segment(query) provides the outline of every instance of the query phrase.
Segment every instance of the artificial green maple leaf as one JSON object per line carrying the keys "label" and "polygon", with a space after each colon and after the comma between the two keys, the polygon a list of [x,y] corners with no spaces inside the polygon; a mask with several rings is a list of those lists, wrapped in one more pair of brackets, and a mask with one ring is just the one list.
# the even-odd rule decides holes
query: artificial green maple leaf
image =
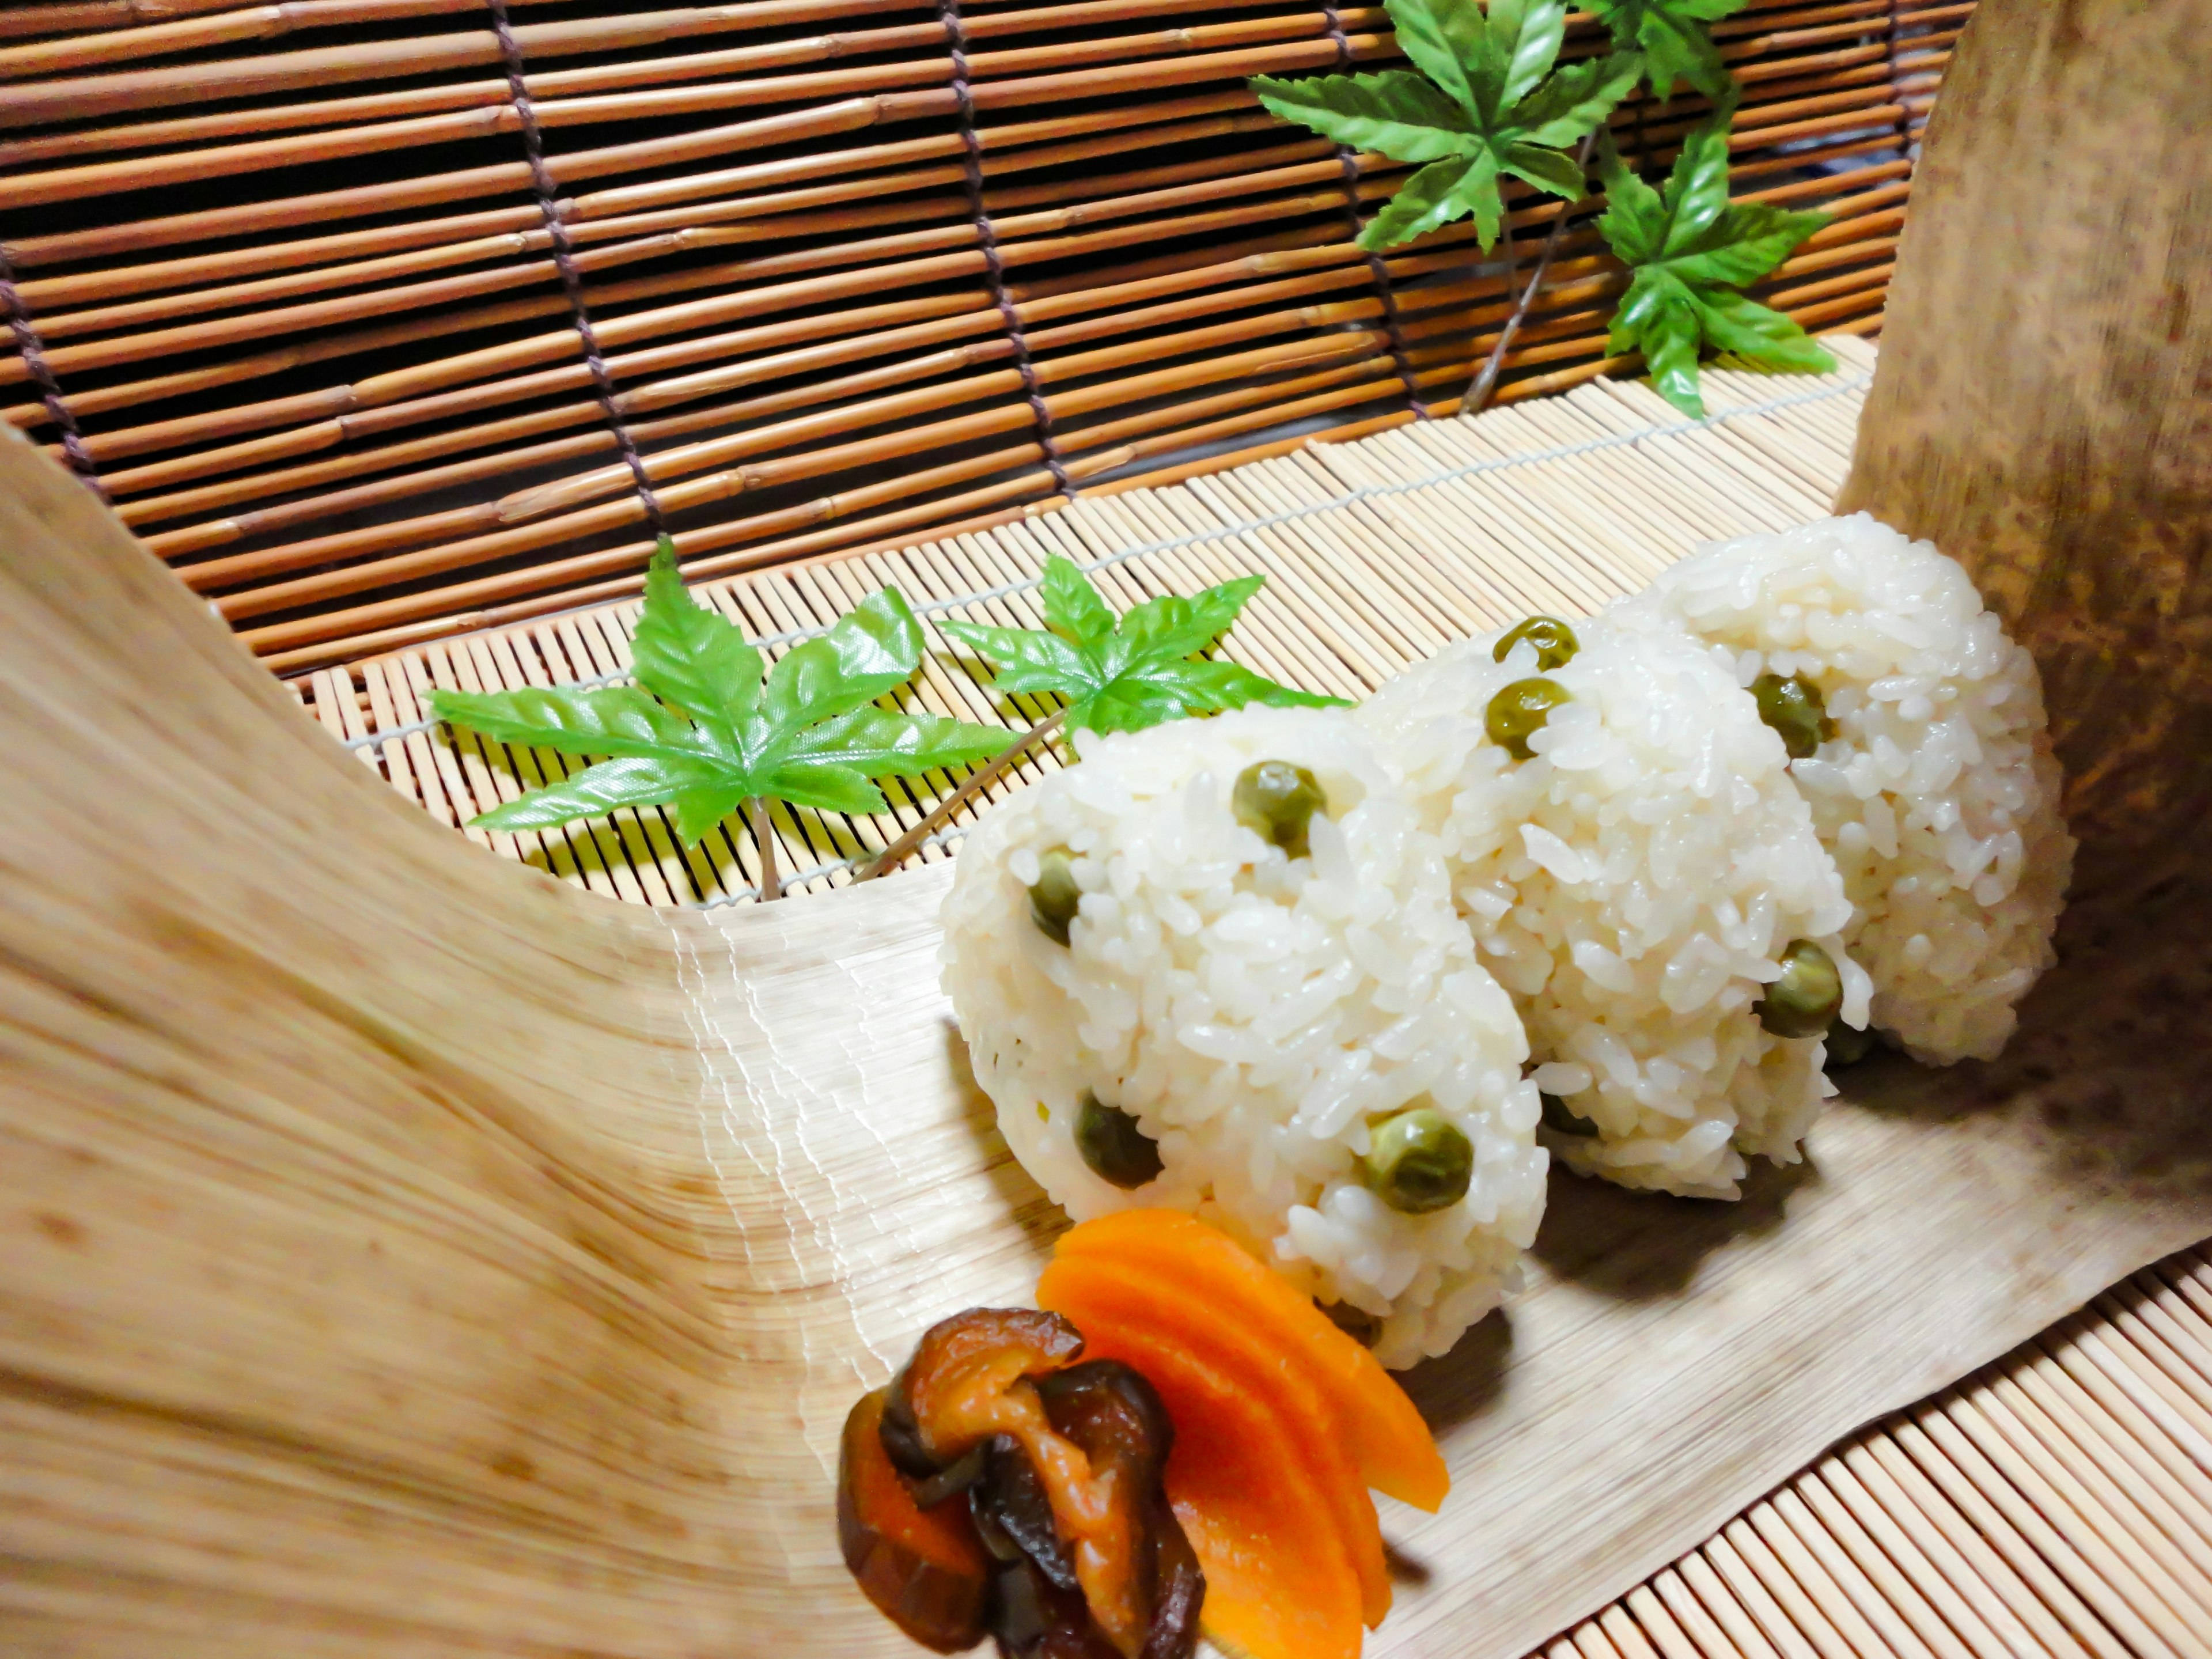
{"label": "artificial green maple leaf", "polygon": [[1247,703],[1307,707],[1341,706],[1342,700],[1284,687],[1237,665],[1195,658],[1229,629],[1265,579],[1255,574],[1213,587],[1188,599],[1167,595],[1143,602],[1118,619],[1073,562],[1055,554],[1047,562],[1041,587],[1047,629],[1031,631],[943,621],[940,630],[993,663],[997,690],[1011,693],[1048,692],[1066,699],[1066,726],[1069,730],[1135,731],[1183,716],[1242,707]]}
{"label": "artificial green maple leaf", "polygon": [[1425,163],[1361,231],[1358,244],[1370,251],[1398,245],[1460,218],[1473,218],[1483,249],[1494,244],[1504,213],[1499,180],[1505,173],[1570,201],[1581,198],[1584,179],[1576,161],[1559,153],[1601,124],[1642,75],[1642,58],[1633,50],[1553,70],[1565,33],[1565,0],[1492,0],[1486,10],[1475,0],[1385,0],[1399,43],[1418,69],[1285,81],[1259,76],[1249,82],[1262,105],[1279,118],[1307,126],[1340,144],[1382,153],[1401,161]]}
{"label": "artificial green maple leaf", "polygon": [[1625,165],[1607,137],[1599,140],[1598,160],[1608,204],[1598,228],[1633,274],[1610,327],[1608,349],[1616,356],[1640,349],[1657,390],[1680,410],[1700,418],[1705,412],[1698,388],[1698,362],[1705,346],[1772,369],[1832,373],[1836,360],[1789,318],[1735,291],[1768,273],[1827,220],[1826,216],[1728,201],[1728,135],[1734,100],[1724,99],[1712,118],[1689,135],[1662,190],[1654,190]]}
{"label": "artificial green maple leaf", "polygon": [[491,694],[434,691],[432,716],[498,740],[599,761],[580,773],[478,815],[471,826],[507,830],[549,827],[624,806],[672,805],[679,839],[693,845],[750,798],[775,799],[823,811],[869,814],[886,808],[872,778],[915,774],[983,758],[1002,747],[1005,732],[947,718],[884,710],[873,701],[912,678],[924,647],[921,625],[896,589],[874,593],[820,636],[795,647],[763,676],[763,655],[731,622],[691,599],[677,569],[673,544],[663,537],[652,560],[633,648],[635,685],[586,689],[538,688]]}
{"label": "artificial green maple leaf", "polygon": [[1641,52],[1644,62],[1644,77],[1656,95],[1668,99],[1678,78],[1717,100],[1727,95],[1732,78],[1705,25],[1740,11],[1748,0],[1587,0],[1589,9],[1607,25],[1618,47]]}

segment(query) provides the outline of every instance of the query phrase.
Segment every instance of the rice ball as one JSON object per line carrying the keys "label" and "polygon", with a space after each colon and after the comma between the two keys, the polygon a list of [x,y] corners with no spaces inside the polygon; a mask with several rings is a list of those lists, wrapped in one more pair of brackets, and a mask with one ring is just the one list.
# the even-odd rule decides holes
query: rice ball
{"label": "rice ball", "polygon": [[[1796,941],[1811,941],[1829,954],[1842,984],[1841,1018],[1856,1026],[1866,1021],[1867,978],[1848,963],[1838,934],[1851,914],[1839,878],[1788,775],[1784,748],[1723,665],[1687,639],[1595,621],[1577,625],[1574,655],[1549,667],[1526,638],[1496,661],[1500,635],[1462,642],[1388,684],[1357,713],[1448,859],[1457,902],[1486,965],[1512,995],[1526,1025],[1547,1118],[1543,1140],[1574,1170],[1632,1187],[1694,1196],[1736,1197],[1749,1154],[1790,1163],[1830,1086],[1820,1035],[1783,1036],[1766,1030],[1757,1008]],[[1492,700],[1534,678],[1564,693],[1516,755],[1488,729]]]}
{"label": "rice ball", "polygon": [[1623,620],[1670,623],[1710,644],[1738,685],[1767,690],[1794,679],[1817,688],[1826,721],[1790,769],[1840,871],[1853,908],[1844,942],[1874,980],[1873,1021],[1917,1058],[1939,1063],[1996,1056],[2016,1025],[2015,1005],[2055,957],[2051,945],[2075,848],[2059,811],[2061,772],[2050,746],[2037,672],[2027,651],[2009,639],[1957,562],[1863,514],[1699,548],[1624,608]]}
{"label": "rice ball", "polygon": [[[1539,1091],[1522,1074],[1528,1044],[1511,1000],[1481,965],[1454,905],[1442,851],[1375,758],[1362,727],[1339,711],[1252,709],[1079,742],[1080,760],[992,811],[963,844],[944,912],[943,977],[976,1073],[1017,1159],[1076,1220],[1127,1207],[1170,1206],[1215,1224],[1320,1299],[1380,1321],[1374,1350],[1394,1368],[1443,1352],[1507,1291],[1541,1216],[1547,1158],[1536,1141]],[[1288,763],[1251,777],[1307,780],[1260,803],[1238,781],[1265,762]]]}

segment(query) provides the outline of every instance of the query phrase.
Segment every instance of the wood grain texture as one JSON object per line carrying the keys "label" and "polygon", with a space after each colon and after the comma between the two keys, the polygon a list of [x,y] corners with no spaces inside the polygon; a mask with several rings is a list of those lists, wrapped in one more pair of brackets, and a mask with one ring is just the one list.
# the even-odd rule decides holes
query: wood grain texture
{"label": "wood grain texture", "polygon": [[[0,738],[15,770],[0,848],[0,1614],[12,1652],[64,1654],[694,1654],[902,1650],[837,1565],[830,1506],[834,1436],[844,1409],[938,1313],[1023,1296],[1058,1219],[992,1133],[933,981],[941,866],[798,904],[696,914],[608,904],[441,830],[341,751],[73,481],[12,441],[0,446]],[[2206,977],[2090,910],[2003,1065],[1936,1073],[1877,1067],[1817,1129],[1807,1167],[1769,1175],[1735,1207],[1630,1195],[1560,1180],[1524,1295],[1409,1383],[1438,1428],[1458,1481],[1441,1516],[1385,1516],[1407,1575],[1376,1654],[1516,1654],[1705,1542],[1705,1559],[1802,1598],[1829,1569],[1791,1544],[1787,1504],[1712,1532],[1849,1430],[1988,1361],[2133,1269],[2212,1231],[2212,1183],[2199,1143]]]}
{"label": "wood grain texture", "polygon": [[1841,510],[1865,508],[1912,535],[1930,537],[1968,567],[1989,601],[2036,653],[2069,781],[2068,816],[2084,842],[2075,887],[2156,880],[2212,805],[2212,80],[2203,73],[2212,0],[1997,0],[1971,21],[1925,143],[1877,372]]}

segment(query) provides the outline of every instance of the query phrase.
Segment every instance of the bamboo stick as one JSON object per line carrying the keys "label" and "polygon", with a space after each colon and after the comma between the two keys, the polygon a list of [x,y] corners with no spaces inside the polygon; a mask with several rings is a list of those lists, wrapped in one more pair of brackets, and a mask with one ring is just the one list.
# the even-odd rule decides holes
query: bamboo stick
{"label": "bamboo stick", "polygon": [[[467,64],[499,62],[497,39],[487,32],[395,43],[386,58],[354,47],[295,54],[261,64],[219,63],[192,71],[150,71],[0,88],[0,126],[93,119],[123,112],[353,80],[367,75],[409,76]],[[1189,52],[1195,64],[1231,58],[1257,42],[1324,36],[1316,46],[1259,48],[1266,61],[1287,67],[1336,60],[1325,14],[1311,13],[969,55],[976,74],[990,82],[976,88],[979,108],[1034,100],[1013,91],[1020,81],[992,79],[1045,71],[1048,80],[1064,81],[1072,64],[1137,60],[1141,85],[1225,77],[1227,68],[1188,74],[1146,59],[1154,52]],[[918,59],[693,86],[678,83],[644,89],[532,97],[539,121],[550,127],[671,116],[762,104],[893,94],[896,88],[949,82],[950,60],[935,52]],[[436,141],[397,132],[412,123],[456,122],[463,131],[505,105],[497,98],[472,107],[354,127],[352,143],[365,145],[384,132],[390,148]],[[878,49],[872,42],[832,40],[805,43],[795,56],[826,58]],[[1387,39],[1364,32],[1382,21],[1378,10],[1347,13],[1362,22],[1362,33],[1352,35],[1357,56],[1389,51]],[[927,46],[922,27],[892,32],[894,46]]]}
{"label": "bamboo stick", "polygon": [[289,3],[240,8],[216,15],[0,49],[0,79],[58,74],[68,70],[275,38],[304,29],[390,21],[470,10],[469,0],[289,0]]}
{"label": "bamboo stick", "polygon": [[[118,226],[10,240],[9,254],[19,270],[187,243],[249,235],[273,228],[402,210],[455,198],[441,192],[440,177],[362,189],[313,192],[276,203],[202,210]],[[600,217],[702,195],[823,177],[961,153],[962,143],[955,134],[848,149],[819,150],[721,170],[690,169],[678,180],[586,193],[563,210],[577,219]],[[1006,149],[1033,143],[1253,107],[1250,96],[1241,89],[985,128],[981,133],[987,149]],[[235,276],[271,267],[267,262],[336,258],[376,245],[360,239],[383,233],[368,232],[278,244],[221,257],[258,261],[224,267]],[[490,179],[469,172],[463,192],[497,193],[511,173]],[[873,102],[863,100],[845,113],[855,128],[874,122]],[[437,222],[398,231],[412,238],[438,235]]]}

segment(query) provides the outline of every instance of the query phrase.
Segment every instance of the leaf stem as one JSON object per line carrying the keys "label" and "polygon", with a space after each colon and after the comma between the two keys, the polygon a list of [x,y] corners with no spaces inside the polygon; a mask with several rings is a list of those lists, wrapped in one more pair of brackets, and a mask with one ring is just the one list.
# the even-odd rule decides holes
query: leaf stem
{"label": "leaf stem", "polygon": [[761,859],[762,871],[759,885],[759,898],[762,902],[773,902],[782,896],[775,848],[775,833],[768,799],[756,796],[749,800],[748,805],[756,845]]}
{"label": "leaf stem", "polygon": [[[1534,301],[1566,225],[1568,204],[1565,201],[1546,238],[1529,281],[1520,295],[1486,360],[1463,398],[1458,412],[1464,416],[1478,413],[1487,404],[1501,372],[1504,356]],[[1595,128],[1583,140],[1577,157],[1577,166],[1586,169],[1597,136]],[[1512,268],[1510,219],[1505,222],[1508,269]]]}
{"label": "leaf stem", "polygon": [[854,879],[864,882],[889,872],[913,854],[933,832],[946,822],[960,806],[993,782],[1031,749],[1058,729],[1066,715],[1065,705],[1030,726],[1004,750],[972,774],[916,823],[860,870]]}

